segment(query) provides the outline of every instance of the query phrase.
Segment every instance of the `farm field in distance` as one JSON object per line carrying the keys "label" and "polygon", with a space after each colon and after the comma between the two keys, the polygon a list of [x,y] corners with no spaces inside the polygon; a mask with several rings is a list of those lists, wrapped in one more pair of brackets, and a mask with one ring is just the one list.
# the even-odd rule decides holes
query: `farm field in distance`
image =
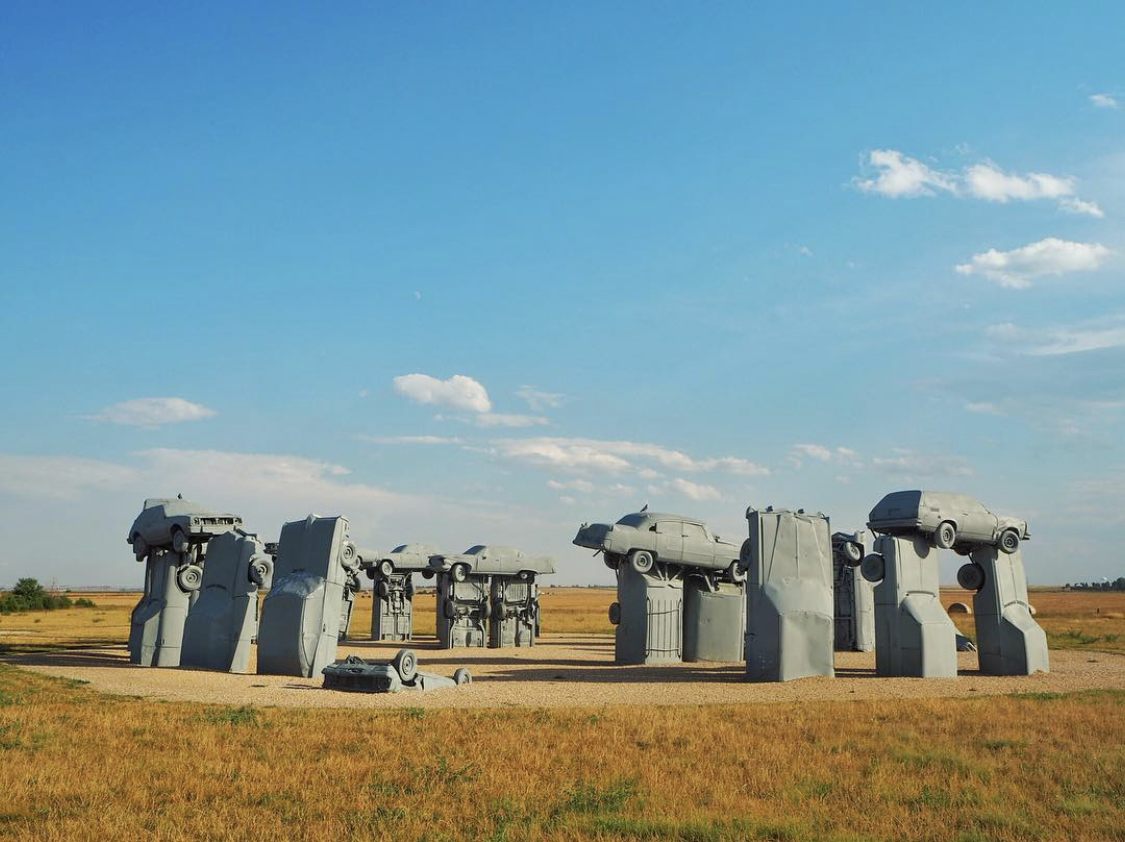
{"label": "farm field in distance", "polygon": [[[128,838],[180,839],[637,840],[997,840],[1122,839],[1125,811],[1125,691],[1027,692],[978,698],[892,698],[787,703],[435,709],[421,705],[373,710],[166,701],[97,692],[80,681],[50,677],[0,662],[0,837],[35,839]],[[86,647],[122,647],[135,594],[90,594],[98,607],[0,617],[0,661]],[[1032,598],[1057,647],[1094,653],[1122,651],[1115,636],[1125,629],[1125,595],[1038,591]],[[611,629],[605,617],[612,589],[550,588],[544,599],[544,633],[592,636]],[[432,599],[425,592],[417,596],[420,632],[432,629]],[[359,639],[369,626],[371,599],[363,596],[352,624]],[[951,590],[946,602],[968,596]],[[971,633],[971,616],[958,622]]]}

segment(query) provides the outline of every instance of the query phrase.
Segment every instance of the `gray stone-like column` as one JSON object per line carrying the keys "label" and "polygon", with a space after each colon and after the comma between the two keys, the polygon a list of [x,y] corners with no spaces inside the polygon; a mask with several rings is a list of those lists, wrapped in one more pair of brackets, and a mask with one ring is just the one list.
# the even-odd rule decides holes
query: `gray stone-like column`
{"label": "gray stone-like column", "polygon": [[371,632],[371,639],[377,641],[407,641],[412,639],[413,602],[414,588],[411,572],[396,572],[387,576],[377,573],[374,583],[374,593]]}
{"label": "gray stone-like column", "polygon": [[833,536],[834,596],[834,613],[835,623],[834,646],[837,651],[873,651],[875,647],[874,593],[872,584],[859,575],[858,565],[863,556],[862,532],[851,535],[837,533]]}
{"label": "gray stone-like column", "polygon": [[657,664],[678,663],[682,661],[683,631],[683,581],[680,573],[657,564],[649,573],[639,573],[629,564],[620,564],[617,570],[617,601],[611,608],[611,620],[616,623],[615,642],[615,662],[621,664]]}
{"label": "gray stone-like column", "polygon": [[158,549],[150,550],[145,560],[146,569],[145,592],[131,614],[129,645],[131,663],[144,666],[173,667],[180,665],[184,628],[190,606],[202,580],[203,570],[194,561],[199,550],[196,546],[186,552]]}
{"label": "gray stone-like column", "polygon": [[874,590],[876,635],[876,672],[882,676],[899,676],[952,678],[957,676],[956,628],[940,604],[938,552],[926,539],[882,535],[876,541],[873,553],[866,557],[861,566],[862,575],[869,581],[877,583]]}
{"label": "gray stone-like column", "polygon": [[489,632],[489,644],[490,648],[515,647],[533,647],[535,640],[538,615],[538,587],[533,577],[527,580],[510,576],[494,576],[491,585],[491,614]]}
{"label": "gray stone-like column", "polygon": [[259,588],[269,588],[272,580],[273,562],[255,536],[237,530],[214,537],[208,544],[199,598],[191,605],[184,628],[181,665],[235,673],[249,673],[251,646],[257,635]]}
{"label": "gray stone-like column", "polygon": [[684,662],[741,662],[744,656],[746,599],[743,584],[717,581],[711,576],[693,575],[688,577],[684,586],[684,615],[683,658]]}
{"label": "gray stone-like column", "polygon": [[438,573],[437,590],[437,632],[439,647],[446,649],[458,647],[486,647],[488,640],[488,621],[491,614],[490,591],[490,577],[470,574],[463,582],[455,582],[449,570]]}
{"label": "gray stone-like column", "polygon": [[832,545],[828,518],[820,514],[769,509],[761,511],[752,508],[747,511],[750,536],[743,546],[741,562],[747,573],[747,625],[745,651],[747,678],[754,681],[784,681],[817,675],[834,676],[834,626]]}
{"label": "gray stone-like column", "polygon": [[284,524],[280,537],[272,587],[263,602],[258,645],[258,673],[317,677],[323,668],[335,660],[338,644],[347,632],[355,590],[358,586],[357,572],[359,557],[355,546],[348,538],[348,520],[343,517],[320,517],[311,514],[307,519]]}
{"label": "gray stone-like column", "polygon": [[973,602],[979,664],[981,673],[996,675],[1029,675],[1039,671],[1049,672],[1049,656],[1045,632],[1032,617],[1028,600],[1026,576],[1020,550],[1007,555],[993,547],[980,547],[971,552],[971,562],[958,570],[958,581],[970,590],[977,590]]}

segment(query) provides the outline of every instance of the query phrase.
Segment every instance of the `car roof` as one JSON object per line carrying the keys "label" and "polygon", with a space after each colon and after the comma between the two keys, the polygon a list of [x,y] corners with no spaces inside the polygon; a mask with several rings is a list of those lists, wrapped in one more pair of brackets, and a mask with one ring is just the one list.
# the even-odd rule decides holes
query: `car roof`
{"label": "car roof", "polygon": [[618,523],[622,523],[626,518],[635,519],[638,523],[668,521],[676,521],[704,525],[703,521],[692,517],[676,514],[647,511],[627,514],[618,520]]}

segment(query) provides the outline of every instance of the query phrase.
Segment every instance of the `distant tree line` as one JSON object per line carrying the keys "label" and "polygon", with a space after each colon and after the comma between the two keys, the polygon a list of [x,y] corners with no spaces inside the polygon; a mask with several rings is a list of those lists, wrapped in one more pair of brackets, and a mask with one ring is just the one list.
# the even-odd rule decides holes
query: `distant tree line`
{"label": "distant tree line", "polygon": [[1112,581],[1093,582],[1066,584],[1064,588],[1074,590],[1103,591],[1125,591],[1125,577],[1119,577]]}
{"label": "distant tree line", "polygon": [[51,610],[74,607],[95,607],[95,603],[86,597],[73,600],[62,594],[50,594],[35,578],[20,578],[10,592],[0,594],[0,613],[5,614],[30,611]]}

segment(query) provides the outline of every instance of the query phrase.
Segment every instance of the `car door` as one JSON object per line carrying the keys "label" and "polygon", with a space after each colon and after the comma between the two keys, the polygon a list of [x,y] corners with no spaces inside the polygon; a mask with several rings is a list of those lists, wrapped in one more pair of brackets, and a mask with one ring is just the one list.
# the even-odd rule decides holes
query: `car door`
{"label": "car door", "polygon": [[682,526],[683,542],[683,560],[684,564],[710,568],[715,565],[715,549],[714,544],[704,527],[699,524],[684,522]]}
{"label": "car door", "polygon": [[979,501],[970,500],[966,502],[964,519],[960,532],[966,538],[976,540],[991,541],[994,536],[997,520]]}
{"label": "car door", "polygon": [[656,534],[656,549],[657,557],[664,561],[679,563],[682,557],[683,543],[683,535],[680,521],[659,521],[652,527]]}

